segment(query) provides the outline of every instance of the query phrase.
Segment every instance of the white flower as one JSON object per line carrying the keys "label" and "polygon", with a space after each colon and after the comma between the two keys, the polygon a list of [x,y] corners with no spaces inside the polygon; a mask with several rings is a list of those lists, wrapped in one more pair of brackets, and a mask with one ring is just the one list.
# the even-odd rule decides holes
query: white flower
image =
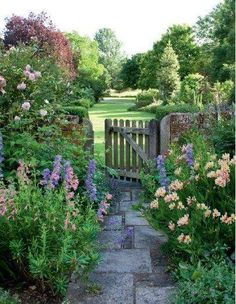
{"label": "white flower", "polygon": [[43,101],[47,104],[49,104],[49,101],[46,99]]}
{"label": "white flower", "polygon": [[14,119],[16,121],[20,121],[21,118],[19,116],[15,116]]}
{"label": "white flower", "polygon": [[31,106],[30,102],[26,101],[22,104],[22,107],[23,109],[28,111],[29,110]]}
{"label": "white flower", "polygon": [[39,111],[41,116],[43,117],[47,115],[49,113],[44,109],[42,109]]}

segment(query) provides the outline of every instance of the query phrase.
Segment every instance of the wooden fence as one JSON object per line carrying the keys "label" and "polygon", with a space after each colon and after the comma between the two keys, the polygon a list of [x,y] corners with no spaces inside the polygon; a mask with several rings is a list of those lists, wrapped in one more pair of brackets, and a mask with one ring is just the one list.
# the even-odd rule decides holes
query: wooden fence
{"label": "wooden fence", "polygon": [[159,122],[156,120],[146,121],[138,120],[140,121],[132,120],[117,120],[105,119],[105,158],[106,166],[115,169],[121,178],[138,179],[140,174],[141,169],[145,166],[148,161],[155,158],[159,153],[160,149],[159,140]]}

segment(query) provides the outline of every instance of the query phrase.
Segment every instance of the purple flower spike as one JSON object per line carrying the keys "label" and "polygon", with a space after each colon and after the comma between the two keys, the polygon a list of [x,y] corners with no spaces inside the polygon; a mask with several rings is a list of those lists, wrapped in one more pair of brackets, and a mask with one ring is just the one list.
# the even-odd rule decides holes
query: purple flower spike
{"label": "purple flower spike", "polygon": [[182,151],[184,155],[184,157],[189,167],[193,167],[194,165],[194,160],[193,149],[193,145],[191,144],[187,144],[187,145],[182,147]]}
{"label": "purple flower spike", "polygon": [[51,171],[47,168],[48,169],[44,169],[43,172],[43,178],[40,183],[44,186],[47,186],[49,182],[51,173]]}
{"label": "purple flower spike", "polygon": [[166,170],[165,165],[165,161],[163,156],[161,155],[159,155],[156,159],[157,168],[159,172],[160,178],[160,185],[163,187],[167,188],[169,185],[169,179],[168,179]]}

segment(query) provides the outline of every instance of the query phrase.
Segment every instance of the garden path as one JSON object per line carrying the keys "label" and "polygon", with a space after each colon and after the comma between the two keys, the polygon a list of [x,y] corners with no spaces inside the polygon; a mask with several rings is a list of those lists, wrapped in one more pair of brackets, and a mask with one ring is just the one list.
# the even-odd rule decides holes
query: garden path
{"label": "garden path", "polygon": [[133,210],[132,205],[136,203],[142,190],[137,184],[125,183],[120,182],[119,188],[121,188],[121,198],[114,207],[112,213],[107,216],[104,223],[104,228],[100,236],[100,240],[104,247],[102,254],[102,260],[95,271],[91,276],[91,281],[100,286],[101,290],[95,294],[87,293],[81,285],[76,280],[69,285],[68,297],[72,304],[165,304],[169,303],[168,298],[174,287],[173,283],[167,271],[167,258],[161,253],[160,248],[161,244],[166,241],[165,235],[151,228],[147,221],[142,217],[141,213]]}

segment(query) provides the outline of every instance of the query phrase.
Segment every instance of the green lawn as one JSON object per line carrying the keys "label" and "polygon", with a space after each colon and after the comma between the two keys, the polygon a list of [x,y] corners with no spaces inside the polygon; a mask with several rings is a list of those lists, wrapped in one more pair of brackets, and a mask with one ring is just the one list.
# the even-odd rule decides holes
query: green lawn
{"label": "green lawn", "polygon": [[91,108],[89,112],[89,116],[93,124],[95,139],[95,155],[104,158],[104,120],[107,118],[114,119],[145,120],[149,120],[156,117],[154,114],[146,112],[140,112],[136,111],[128,112],[127,109],[134,103],[134,99],[130,98],[106,98],[101,102],[96,104]]}

